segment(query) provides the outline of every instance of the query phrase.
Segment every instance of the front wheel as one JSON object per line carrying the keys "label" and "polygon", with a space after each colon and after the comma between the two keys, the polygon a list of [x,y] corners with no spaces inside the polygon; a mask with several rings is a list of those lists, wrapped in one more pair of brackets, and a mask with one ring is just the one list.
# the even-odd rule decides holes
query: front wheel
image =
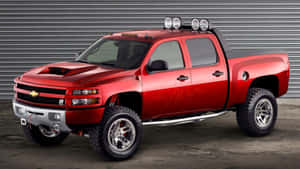
{"label": "front wheel", "polygon": [[265,89],[259,88],[250,88],[249,91],[246,102],[238,106],[237,117],[237,121],[241,129],[247,134],[251,136],[262,136],[267,135],[272,132],[273,129],[277,118],[277,104],[276,99],[273,94],[269,91]]}
{"label": "front wheel", "polygon": [[103,118],[100,124],[94,128],[90,129],[89,133],[90,137],[90,142],[93,148],[98,152],[112,159],[117,160],[123,160],[127,159],[133,155],[136,151],[141,141],[142,135],[143,134],[141,121],[138,115],[132,110],[128,108],[120,106],[111,106],[106,108]]}
{"label": "front wheel", "polygon": [[24,133],[24,134],[26,138],[34,143],[38,144],[42,146],[51,146],[60,144],[66,139],[69,134],[70,133],[62,132],[56,132],[52,130],[48,127],[46,126],[38,126],[28,125],[26,126],[22,126]]}

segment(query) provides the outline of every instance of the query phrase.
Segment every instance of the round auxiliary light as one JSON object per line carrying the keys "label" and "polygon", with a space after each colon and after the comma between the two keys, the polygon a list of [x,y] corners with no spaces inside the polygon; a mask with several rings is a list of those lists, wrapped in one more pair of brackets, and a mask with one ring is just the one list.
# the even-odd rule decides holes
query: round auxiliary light
{"label": "round auxiliary light", "polygon": [[206,19],[202,19],[198,22],[200,22],[200,30],[203,31],[207,31],[209,28],[209,21]]}
{"label": "round auxiliary light", "polygon": [[200,26],[200,22],[199,19],[195,18],[193,18],[191,22],[192,29],[195,31],[199,30]]}
{"label": "round auxiliary light", "polygon": [[180,17],[174,17],[172,21],[173,27],[173,28],[177,30],[181,28],[180,27],[182,26],[182,21]]}
{"label": "round auxiliary light", "polygon": [[165,17],[164,20],[164,28],[169,29],[171,29],[173,24],[172,22],[172,18],[170,17]]}

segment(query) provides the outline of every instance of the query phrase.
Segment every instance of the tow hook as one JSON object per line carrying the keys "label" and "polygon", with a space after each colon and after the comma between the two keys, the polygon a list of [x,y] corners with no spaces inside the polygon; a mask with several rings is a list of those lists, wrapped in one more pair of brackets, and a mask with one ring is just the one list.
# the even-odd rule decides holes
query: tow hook
{"label": "tow hook", "polygon": [[56,133],[60,133],[60,125],[58,124],[54,124],[51,129],[53,130],[51,131],[54,131]]}
{"label": "tow hook", "polygon": [[20,123],[22,126],[26,126],[27,124],[27,123],[26,119],[22,118],[20,119]]}
{"label": "tow hook", "polygon": [[74,132],[72,133],[75,134],[79,136],[82,136],[88,138],[90,137],[89,134],[83,132],[83,130],[78,130],[80,131]]}

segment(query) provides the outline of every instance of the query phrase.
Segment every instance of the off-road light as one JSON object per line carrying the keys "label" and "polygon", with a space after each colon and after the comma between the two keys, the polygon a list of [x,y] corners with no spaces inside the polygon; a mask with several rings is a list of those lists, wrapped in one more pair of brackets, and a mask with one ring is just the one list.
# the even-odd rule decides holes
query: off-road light
{"label": "off-road light", "polygon": [[199,30],[200,26],[200,22],[199,19],[195,18],[193,18],[191,22],[192,29],[195,31]]}
{"label": "off-road light", "polygon": [[172,20],[172,27],[177,30],[181,28],[182,24],[182,21],[180,17],[174,17]]}
{"label": "off-road light", "polygon": [[200,25],[200,30],[203,31],[207,31],[209,28],[209,21],[206,19],[200,19],[199,23]]}
{"label": "off-road light", "polygon": [[164,20],[164,28],[169,29],[171,29],[173,24],[172,23],[172,18],[170,17],[165,17]]}

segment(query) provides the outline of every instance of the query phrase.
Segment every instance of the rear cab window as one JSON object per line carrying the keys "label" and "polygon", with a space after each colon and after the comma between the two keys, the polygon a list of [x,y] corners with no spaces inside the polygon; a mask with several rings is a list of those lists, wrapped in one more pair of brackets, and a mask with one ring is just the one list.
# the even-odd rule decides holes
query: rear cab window
{"label": "rear cab window", "polygon": [[190,39],[186,39],[186,43],[188,50],[192,66],[193,67],[204,66],[209,65],[213,65],[217,63],[218,61],[218,56],[214,45],[212,41],[208,38],[192,38]]}

